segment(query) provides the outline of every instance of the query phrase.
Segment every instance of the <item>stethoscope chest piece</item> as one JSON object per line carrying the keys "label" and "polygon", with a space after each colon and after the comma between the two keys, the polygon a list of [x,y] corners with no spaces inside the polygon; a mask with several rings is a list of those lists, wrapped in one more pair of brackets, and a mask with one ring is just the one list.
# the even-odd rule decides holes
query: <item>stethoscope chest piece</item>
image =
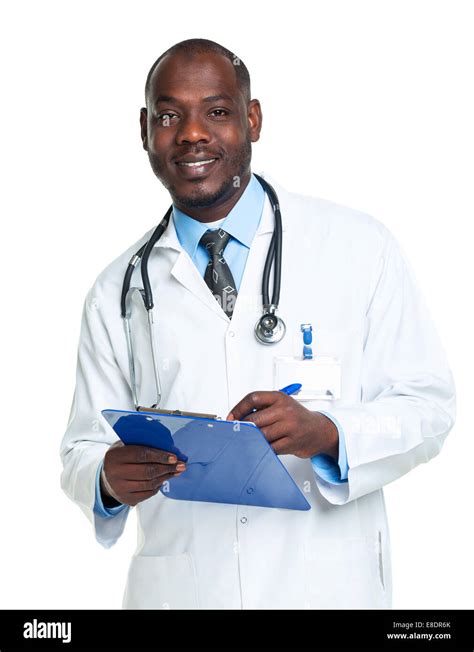
{"label": "stethoscope chest piece", "polygon": [[268,312],[261,317],[256,324],[254,331],[258,341],[263,344],[272,344],[280,342],[283,338],[286,332],[286,326],[283,320],[273,313]]}

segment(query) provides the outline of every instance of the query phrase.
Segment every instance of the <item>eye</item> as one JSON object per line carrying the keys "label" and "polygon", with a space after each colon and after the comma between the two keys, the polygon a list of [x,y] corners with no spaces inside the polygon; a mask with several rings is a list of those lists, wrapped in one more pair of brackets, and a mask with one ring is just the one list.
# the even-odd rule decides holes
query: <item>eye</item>
{"label": "eye", "polygon": [[225,110],[227,109],[218,108],[211,111],[209,115],[219,118],[229,115],[229,111]]}
{"label": "eye", "polygon": [[169,124],[173,118],[177,118],[178,117],[175,113],[168,111],[169,112],[162,113],[157,116],[157,120],[161,123],[165,124]]}

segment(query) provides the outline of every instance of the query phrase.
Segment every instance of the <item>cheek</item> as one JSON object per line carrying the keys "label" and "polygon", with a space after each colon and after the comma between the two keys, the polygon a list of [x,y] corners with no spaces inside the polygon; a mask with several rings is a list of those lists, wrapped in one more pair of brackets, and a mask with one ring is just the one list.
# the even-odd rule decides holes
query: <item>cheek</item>
{"label": "cheek", "polygon": [[152,150],[158,157],[163,158],[174,142],[174,131],[171,127],[167,128],[156,129],[151,132],[150,135],[149,143]]}
{"label": "cheek", "polygon": [[244,123],[234,121],[231,123],[217,125],[212,129],[211,133],[216,142],[220,142],[225,146],[234,149],[240,149],[246,141],[248,137],[248,132],[247,125]]}
{"label": "cheek", "polygon": [[234,164],[238,161],[240,161],[247,152],[247,141],[242,136],[242,134],[236,134],[235,131],[232,131],[221,138],[220,142],[227,155],[228,162]]}

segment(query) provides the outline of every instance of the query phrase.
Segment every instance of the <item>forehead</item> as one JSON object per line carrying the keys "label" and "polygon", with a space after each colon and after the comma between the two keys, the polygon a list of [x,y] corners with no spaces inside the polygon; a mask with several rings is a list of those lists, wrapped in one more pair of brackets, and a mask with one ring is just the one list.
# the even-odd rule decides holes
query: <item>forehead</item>
{"label": "forehead", "polygon": [[150,81],[150,90],[149,99],[150,103],[154,103],[159,95],[163,95],[177,98],[183,101],[190,100],[196,101],[199,97],[205,97],[225,93],[239,101],[241,94],[234,65],[223,55],[215,53],[206,53],[190,55],[180,53],[167,55],[158,65],[154,71]]}

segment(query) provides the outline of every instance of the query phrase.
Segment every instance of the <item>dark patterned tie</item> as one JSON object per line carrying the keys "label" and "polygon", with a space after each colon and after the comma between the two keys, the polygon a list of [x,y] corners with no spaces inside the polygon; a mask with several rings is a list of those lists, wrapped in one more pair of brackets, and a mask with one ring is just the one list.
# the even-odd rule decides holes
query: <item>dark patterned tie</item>
{"label": "dark patterned tie", "polygon": [[207,249],[210,259],[205,271],[204,280],[220,305],[229,318],[231,319],[237,295],[237,289],[231,272],[223,255],[224,250],[230,238],[230,234],[221,229],[206,231],[199,242]]}

